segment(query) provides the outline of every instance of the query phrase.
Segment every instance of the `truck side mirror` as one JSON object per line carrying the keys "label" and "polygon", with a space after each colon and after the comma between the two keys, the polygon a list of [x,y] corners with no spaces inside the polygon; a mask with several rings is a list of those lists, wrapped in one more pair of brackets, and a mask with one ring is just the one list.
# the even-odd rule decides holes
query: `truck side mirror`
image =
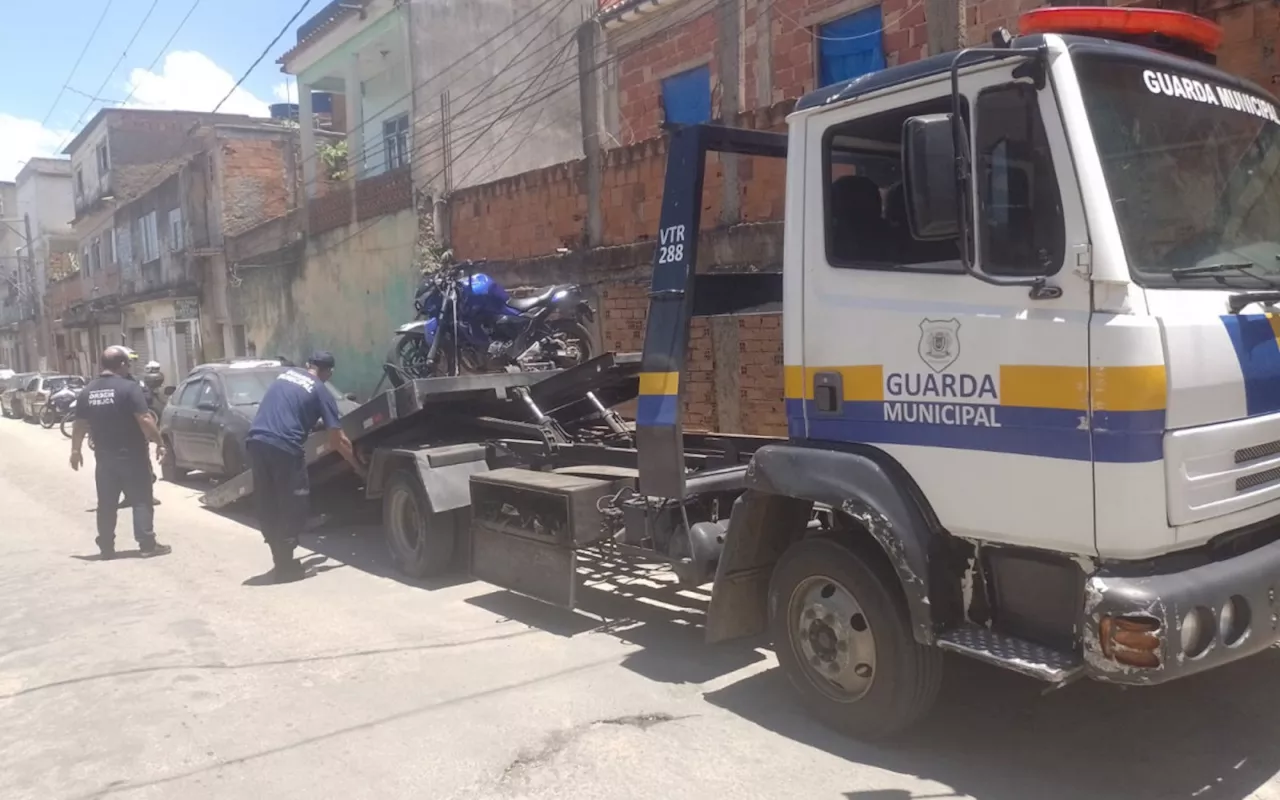
{"label": "truck side mirror", "polygon": [[167,386],[163,388],[162,393],[165,397],[171,397],[175,393],[176,387],[174,386]]}
{"label": "truck side mirror", "polygon": [[941,240],[955,238],[961,233],[958,215],[955,136],[952,114],[933,114],[909,118],[903,126],[902,149],[908,220],[912,236],[919,240]]}

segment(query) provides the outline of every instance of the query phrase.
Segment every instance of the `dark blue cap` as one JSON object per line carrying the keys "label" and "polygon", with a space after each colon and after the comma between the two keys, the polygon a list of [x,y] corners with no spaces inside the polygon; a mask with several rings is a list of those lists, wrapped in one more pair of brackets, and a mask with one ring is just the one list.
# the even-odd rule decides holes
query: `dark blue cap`
{"label": "dark blue cap", "polygon": [[321,368],[333,369],[336,364],[334,356],[328,351],[319,350],[312,353],[307,364]]}

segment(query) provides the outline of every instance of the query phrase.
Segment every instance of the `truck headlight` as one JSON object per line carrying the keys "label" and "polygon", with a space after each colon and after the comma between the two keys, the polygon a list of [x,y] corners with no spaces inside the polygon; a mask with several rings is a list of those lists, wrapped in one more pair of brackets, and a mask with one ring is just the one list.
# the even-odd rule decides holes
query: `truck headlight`
{"label": "truck headlight", "polygon": [[1185,656],[1194,658],[1202,654],[1212,642],[1215,621],[1212,614],[1206,609],[1202,607],[1195,607],[1183,617],[1180,633],[1182,650]]}

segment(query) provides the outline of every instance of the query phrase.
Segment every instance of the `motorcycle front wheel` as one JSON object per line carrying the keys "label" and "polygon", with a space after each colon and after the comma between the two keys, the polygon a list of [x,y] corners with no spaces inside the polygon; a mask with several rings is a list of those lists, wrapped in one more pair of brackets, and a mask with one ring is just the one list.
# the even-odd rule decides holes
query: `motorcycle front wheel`
{"label": "motorcycle front wheel", "polygon": [[562,340],[565,346],[564,353],[553,357],[557,367],[564,369],[580,365],[596,357],[595,348],[590,331],[580,321],[572,319],[556,319],[547,324],[548,331]]}
{"label": "motorcycle front wheel", "polygon": [[419,337],[406,336],[395,346],[395,364],[408,378],[415,379],[452,375],[452,345],[448,342],[442,342],[437,352],[434,364],[428,361],[425,340]]}

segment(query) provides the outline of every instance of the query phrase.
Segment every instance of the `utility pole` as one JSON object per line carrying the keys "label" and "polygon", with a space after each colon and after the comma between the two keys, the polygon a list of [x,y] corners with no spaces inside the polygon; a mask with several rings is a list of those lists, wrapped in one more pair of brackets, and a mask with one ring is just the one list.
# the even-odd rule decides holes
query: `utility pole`
{"label": "utility pole", "polygon": [[23,217],[29,292],[29,296],[34,299],[34,310],[36,321],[37,345],[37,354],[36,359],[38,366],[41,371],[48,369],[48,363],[49,343],[45,327],[44,300],[44,293],[40,286],[36,270],[34,254],[34,247],[29,213],[24,213]]}

